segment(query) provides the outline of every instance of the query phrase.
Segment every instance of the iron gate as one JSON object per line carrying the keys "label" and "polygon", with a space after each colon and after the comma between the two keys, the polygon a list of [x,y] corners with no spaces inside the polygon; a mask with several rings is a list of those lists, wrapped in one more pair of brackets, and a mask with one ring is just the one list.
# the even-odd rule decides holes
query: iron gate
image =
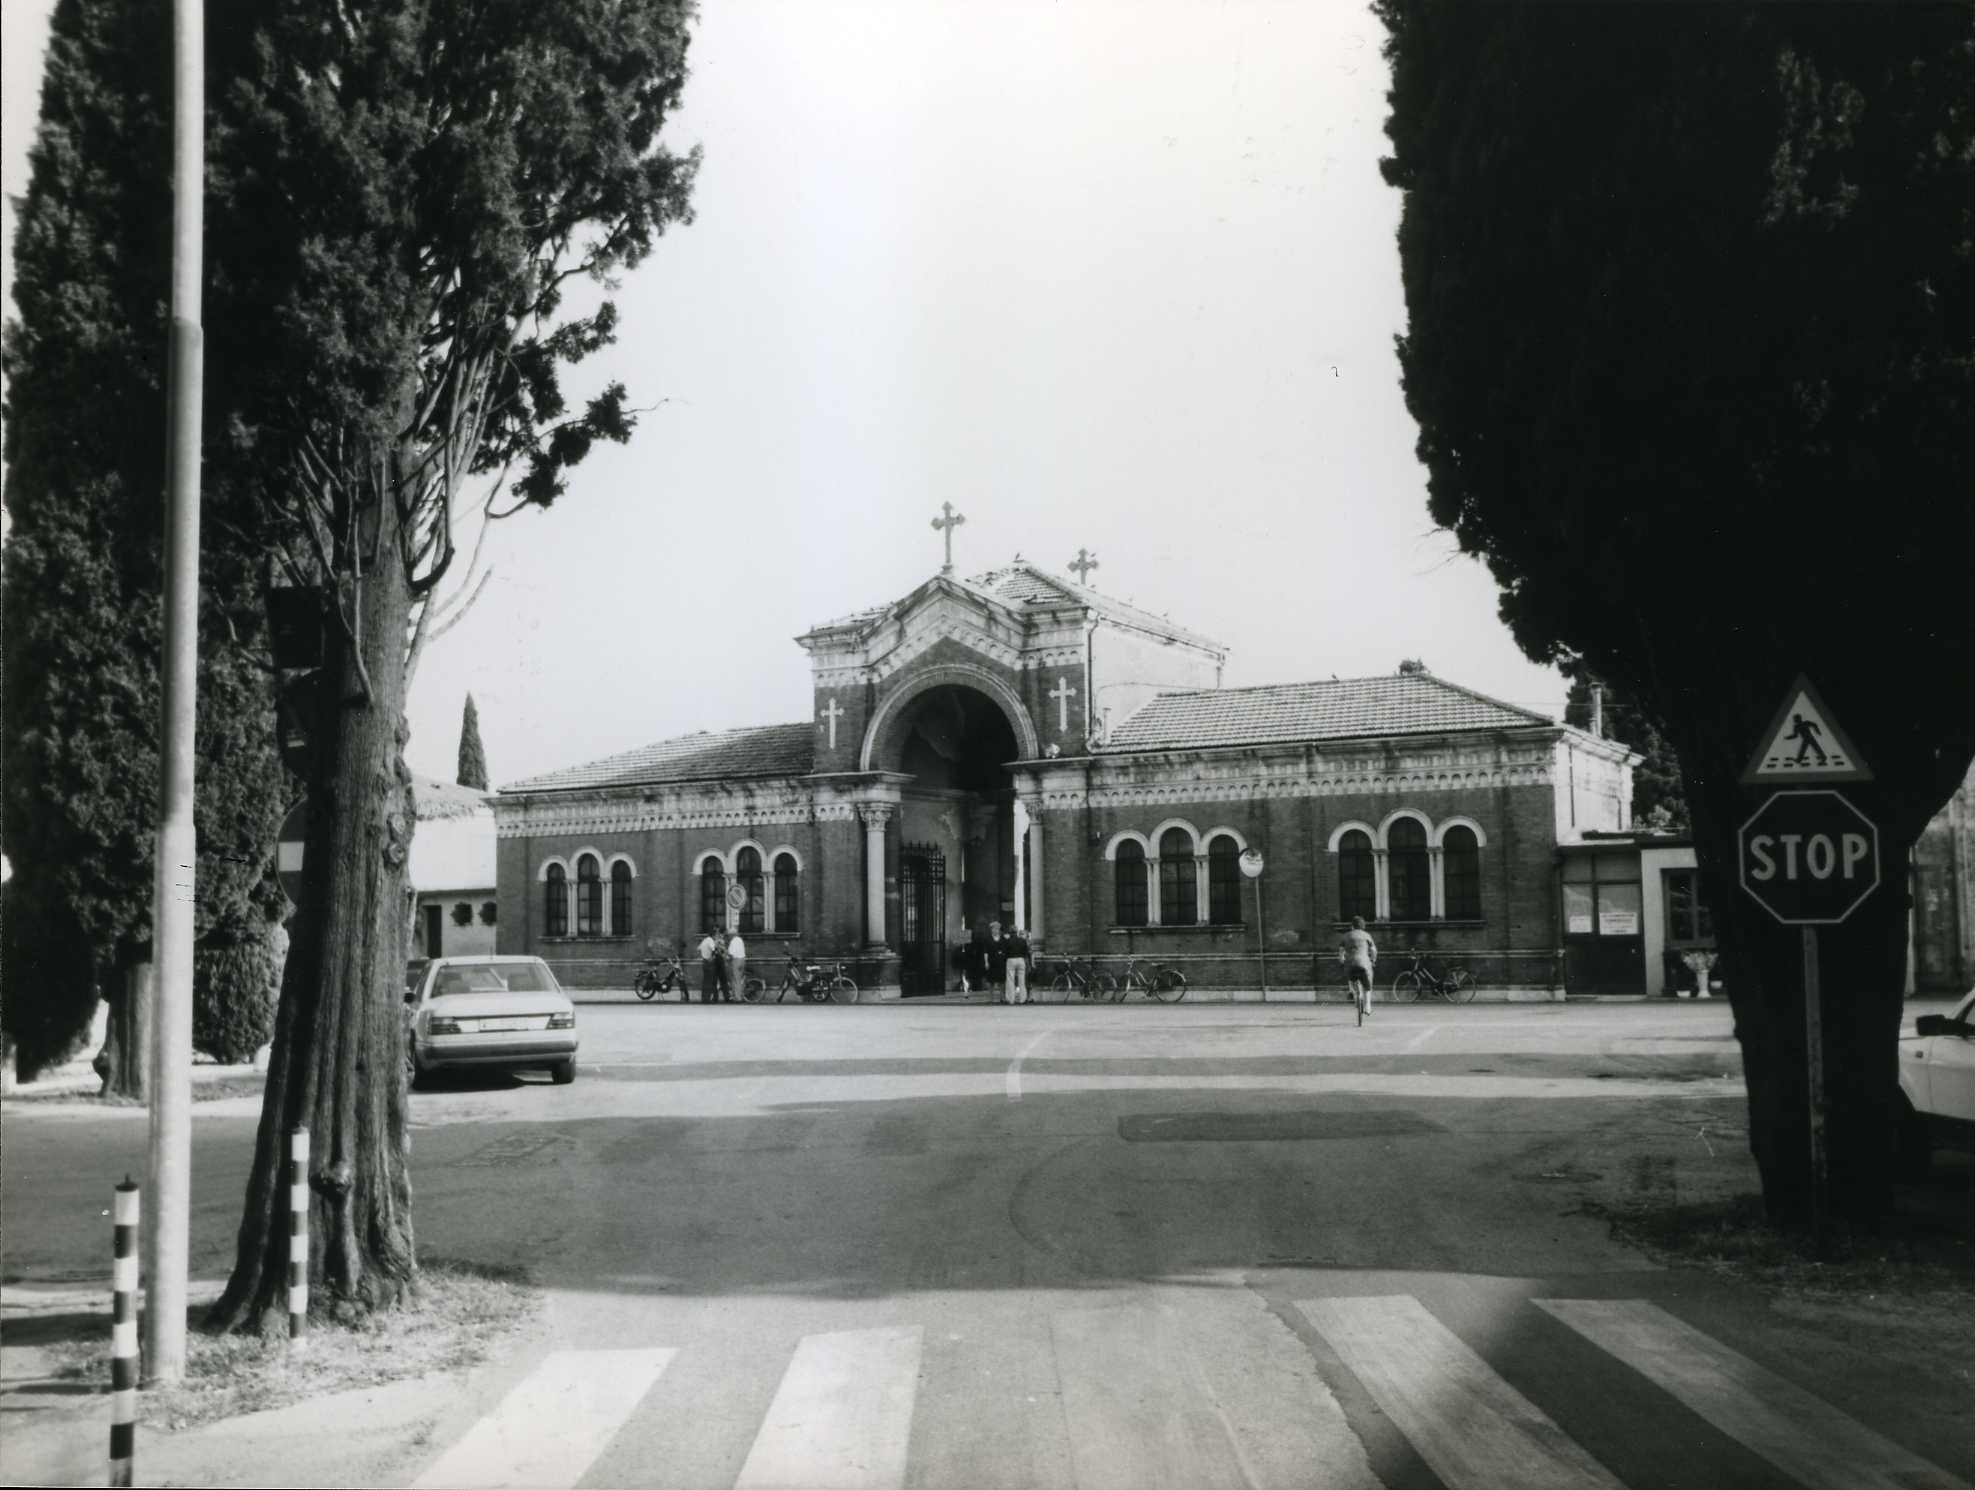
{"label": "iron gate", "polygon": [[903,996],[939,994],[945,990],[946,875],[944,853],[931,844],[901,845],[900,872],[902,909],[901,992]]}

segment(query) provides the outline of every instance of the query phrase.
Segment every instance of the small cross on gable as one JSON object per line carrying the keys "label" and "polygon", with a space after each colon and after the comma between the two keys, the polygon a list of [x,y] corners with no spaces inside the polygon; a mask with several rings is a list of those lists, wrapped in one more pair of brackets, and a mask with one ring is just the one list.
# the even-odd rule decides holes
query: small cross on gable
{"label": "small cross on gable", "polygon": [[945,517],[933,519],[930,525],[937,531],[943,531],[945,546],[945,560],[941,572],[948,575],[953,571],[952,550],[953,529],[967,521],[964,514],[956,513],[951,502],[944,502],[941,507]]}
{"label": "small cross on gable", "polygon": [[1058,678],[1056,686],[1047,696],[1059,703],[1059,732],[1067,732],[1069,727],[1067,713],[1069,699],[1077,694],[1077,690],[1069,684],[1067,676]]}
{"label": "small cross on gable", "polygon": [[1069,570],[1077,574],[1080,584],[1087,584],[1087,577],[1089,572],[1101,566],[1095,556],[1088,553],[1085,548],[1080,547],[1077,558],[1067,566]]}
{"label": "small cross on gable", "polygon": [[829,735],[828,748],[835,751],[837,740],[837,722],[845,712],[833,697],[825,709],[819,711],[819,722],[826,721]]}

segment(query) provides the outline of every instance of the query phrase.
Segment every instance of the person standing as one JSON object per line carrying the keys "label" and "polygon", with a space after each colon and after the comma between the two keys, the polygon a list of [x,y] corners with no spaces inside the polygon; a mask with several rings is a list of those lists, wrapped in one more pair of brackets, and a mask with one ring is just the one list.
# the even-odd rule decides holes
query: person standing
{"label": "person standing", "polygon": [[1027,977],[1031,951],[1029,944],[1020,928],[1015,928],[1005,942],[1004,999],[1010,1005],[1026,1004],[1029,1000]]}
{"label": "person standing", "polygon": [[703,937],[698,948],[702,971],[702,1004],[716,1001],[719,990],[719,954],[722,946],[714,931],[709,929]]}
{"label": "person standing", "polygon": [[987,940],[983,948],[983,969],[985,976],[985,986],[990,990],[1000,990],[1004,988],[1006,964],[1006,944],[1001,923],[995,920],[989,924]]}
{"label": "person standing", "polygon": [[965,971],[969,986],[966,991],[988,991],[991,986],[989,982],[990,939],[989,924],[986,918],[979,918],[976,923],[966,953]]}
{"label": "person standing", "polygon": [[1376,944],[1365,928],[1363,916],[1353,916],[1350,929],[1344,935],[1339,944],[1339,959],[1346,967],[1348,983],[1354,1000],[1364,1012],[1368,1012],[1370,989],[1373,983],[1377,954]]}
{"label": "person standing", "polygon": [[737,930],[727,942],[725,950],[725,962],[726,984],[724,991],[725,1002],[734,1002],[737,995],[744,985],[746,950],[742,939]]}

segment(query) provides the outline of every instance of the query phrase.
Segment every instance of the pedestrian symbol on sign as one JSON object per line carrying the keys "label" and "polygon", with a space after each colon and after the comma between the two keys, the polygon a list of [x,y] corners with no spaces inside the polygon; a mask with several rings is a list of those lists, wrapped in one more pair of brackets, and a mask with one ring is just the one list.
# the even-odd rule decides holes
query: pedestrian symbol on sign
{"label": "pedestrian symbol on sign", "polygon": [[1828,783],[1871,780],[1872,774],[1806,678],[1796,679],[1768,729],[1764,731],[1741,779],[1743,785],[1772,786],[1786,781]]}

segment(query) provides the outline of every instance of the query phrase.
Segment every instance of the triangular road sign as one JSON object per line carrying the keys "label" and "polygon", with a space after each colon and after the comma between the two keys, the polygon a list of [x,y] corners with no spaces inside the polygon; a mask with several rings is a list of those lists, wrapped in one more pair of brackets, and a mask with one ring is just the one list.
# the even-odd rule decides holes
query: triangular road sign
{"label": "triangular road sign", "polygon": [[1786,694],[1782,705],[1761,738],[1740,779],[1743,785],[1773,786],[1788,782],[1822,782],[1871,781],[1873,775],[1809,682],[1800,674]]}

